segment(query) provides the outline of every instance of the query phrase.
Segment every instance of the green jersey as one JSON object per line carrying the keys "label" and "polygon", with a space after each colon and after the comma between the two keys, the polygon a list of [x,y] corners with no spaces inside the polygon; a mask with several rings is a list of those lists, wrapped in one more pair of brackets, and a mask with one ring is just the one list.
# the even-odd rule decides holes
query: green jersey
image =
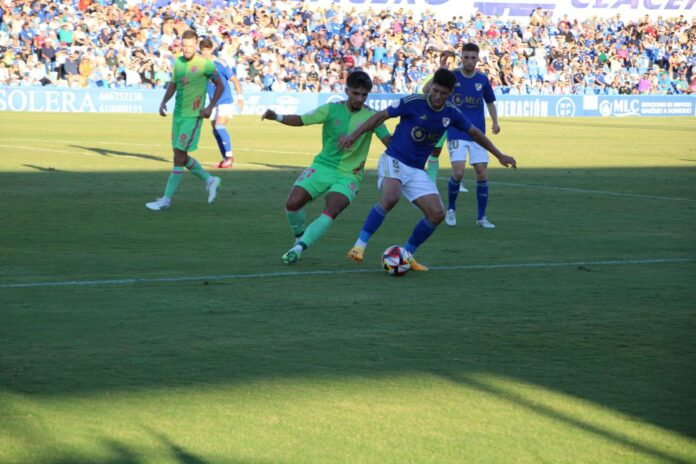
{"label": "green jersey", "polygon": [[213,62],[195,54],[192,59],[188,61],[182,56],[176,59],[174,64],[173,81],[176,85],[176,96],[174,114],[175,117],[200,117],[200,112],[204,106],[206,99],[207,86],[209,79],[213,79],[216,72],[216,68]]}
{"label": "green jersey", "polygon": [[[303,124],[308,125],[323,123],[322,136],[322,151],[314,158],[314,163],[319,164],[338,171],[355,175],[362,179],[364,164],[368,154],[372,137],[372,131],[362,134],[354,143],[350,149],[342,150],[338,147],[339,139],[343,136],[351,133],[376,112],[364,106],[360,111],[352,112],[347,108],[347,102],[334,102],[325,104],[308,113],[301,116]],[[380,124],[374,131],[380,139],[390,135],[384,124]]]}

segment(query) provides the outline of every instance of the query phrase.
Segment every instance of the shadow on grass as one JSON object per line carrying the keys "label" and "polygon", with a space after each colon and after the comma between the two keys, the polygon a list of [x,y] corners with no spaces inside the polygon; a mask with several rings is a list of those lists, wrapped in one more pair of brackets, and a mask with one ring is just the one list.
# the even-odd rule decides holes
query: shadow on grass
{"label": "shadow on grass", "polygon": [[147,450],[131,447],[124,443],[115,440],[103,439],[100,444],[110,456],[103,458],[86,455],[82,453],[65,453],[59,456],[46,460],[40,460],[46,464],[80,464],[84,463],[95,464],[144,464],[154,462],[162,462],[184,464],[213,464],[213,462],[223,462],[233,464],[261,464],[265,462],[256,459],[221,457],[213,461],[204,459],[188,451],[160,435],[161,443],[166,446],[167,456],[159,456],[155,459]]}
{"label": "shadow on grass", "polygon": [[[469,372],[489,372],[581,398],[689,437],[696,437],[693,361],[696,357],[693,265],[606,268],[432,272],[391,279],[379,274],[361,274],[231,280],[208,286],[201,282],[51,288],[1,289],[0,388],[19,395],[77,396],[103,392],[228,383],[237,384],[272,378],[351,377],[427,372],[461,380]],[[207,206],[201,181],[187,174],[168,212],[146,211],[142,204],[164,187],[163,172],[0,174],[6,199],[1,282],[114,279],[132,277],[249,274],[287,271],[278,258],[292,241],[282,209],[298,168],[269,172],[224,172],[218,202]],[[661,257],[693,257],[694,205],[653,199],[617,198],[583,191],[569,192],[503,186],[491,189],[491,207],[502,222],[491,234],[473,227],[441,228],[422,250],[429,264],[443,265],[575,261]],[[694,169],[614,169],[573,171],[548,169],[524,173],[539,184],[692,198]],[[292,271],[355,269],[343,257],[376,199],[373,172],[355,202]],[[624,436],[483,385],[470,383],[470,387],[490,392],[536,412],[659,459],[680,463],[679,459]],[[390,216],[371,243],[368,260],[376,265],[380,249],[405,239],[420,215],[404,202]],[[133,450],[111,441],[119,462],[138,462]],[[475,197],[465,193],[459,200],[463,214],[473,214]],[[181,462],[199,462],[183,448],[166,443]],[[509,171],[495,171],[495,179],[504,183],[520,177]],[[308,220],[321,214],[322,200],[308,207]],[[105,149],[104,154],[139,156]]]}
{"label": "shadow on grass", "polygon": [[481,392],[495,396],[519,407],[524,408],[538,415],[569,425],[578,430],[592,434],[599,438],[618,444],[637,453],[649,456],[666,463],[681,464],[689,464],[690,461],[685,460],[647,445],[620,432],[593,424],[588,420],[572,416],[556,410],[551,407],[534,402],[518,394],[497,387],[464,375],[456,375],[449,378],[454,382],[462,384]]}
{"label": "shadow on grass", "polygon": [[109,157],[114,156],[133,157],[147,160],[170,163],[172,162],[172,159],[148,154],[131,152],[120,151],[102,147],[88,147],[77,145],[69,145],[70,147],[75,148],[81,149],[89,151],[96,153],[100,155]]}

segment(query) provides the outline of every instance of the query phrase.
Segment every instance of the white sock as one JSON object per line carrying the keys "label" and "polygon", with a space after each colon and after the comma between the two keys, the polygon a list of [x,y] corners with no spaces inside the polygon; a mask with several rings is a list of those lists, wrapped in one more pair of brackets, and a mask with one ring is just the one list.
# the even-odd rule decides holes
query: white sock
{"label": "white sock", "polygon": [[355,243],[354,247],[366,248],[367,242],[365,242],[360,239],[358,239]]}

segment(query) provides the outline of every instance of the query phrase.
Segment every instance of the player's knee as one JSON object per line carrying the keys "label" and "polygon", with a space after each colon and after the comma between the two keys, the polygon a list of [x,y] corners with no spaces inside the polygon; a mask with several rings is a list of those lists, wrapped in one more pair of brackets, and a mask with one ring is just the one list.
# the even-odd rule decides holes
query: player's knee
{"label": "player's knee", "polygon": [[380,205],[384,210],[389,211],[395,207],[399,200],[399,195],[387,194],[385,195],[384,195],[380,201]]}
{"label": "player's knee", "polygon": [[297,211],[301,209],[304,205],[302,202],[299,198],[289,197],[286,202],[285,208],[289,211]]}
{"label": "player's knee", "polygon": [[440,208],[439,208],[432,211],[428,212],[427,217],[430,222],[435,225],[437,225],[441,223],[444,219],[445,215],[444,209]]}

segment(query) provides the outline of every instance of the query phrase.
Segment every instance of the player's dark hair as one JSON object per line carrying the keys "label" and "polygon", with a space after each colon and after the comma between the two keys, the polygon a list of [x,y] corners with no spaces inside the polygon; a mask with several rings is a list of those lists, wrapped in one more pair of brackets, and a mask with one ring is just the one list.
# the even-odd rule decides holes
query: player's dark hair
{"label": "player's dark hair", "polygon": [[456,83],[456,77],[454,73],[444,68],[440,68],[435,72],[432,80],[433,84],[437,84],[452,90]]}
{"label": "player's dark hair", "polygon": [[193,39],[198,40],[198,35],[196,31],[191,29],[187,29],[189,30],[184,31],[182,35],[182,40],[189,39]]}
{"label": "player's dark hair", "polygon": [[462,46],[462,52],[474,52],[478,54],[480,51],[479,46],[473,43],[467,43]]}
{"label": "player's dark hair", "polygon": [[371,90],[373,85],[370,77],[365,71],[357,70],[352,72],[348,75],[346,83],[347,87],[352,88],[365,88],[369,93]]}
{"label": "player's dark hair", "polygon": [[201,40],[199,45],[201,49],[210,49],[214,48],[214,45],[211,39],[206,37]]}

